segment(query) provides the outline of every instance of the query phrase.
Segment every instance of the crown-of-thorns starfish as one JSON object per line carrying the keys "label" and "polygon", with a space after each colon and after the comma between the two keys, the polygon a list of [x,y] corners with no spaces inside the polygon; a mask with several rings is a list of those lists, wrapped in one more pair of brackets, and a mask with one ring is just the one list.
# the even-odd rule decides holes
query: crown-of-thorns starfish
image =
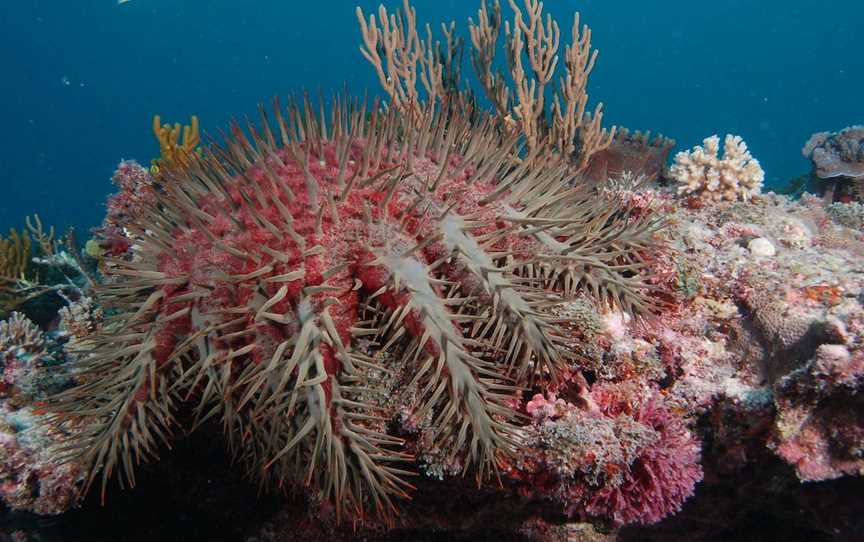
{"label": "crown-of-thorns starfish", "polygon": [[142,222],[126,226],[135,241],[132,258],[112,261],[100,300],[115,310],[83,362],[81,384],[53,400],[58,419],[73,429],[68,452],[91,467],[88,488],[102,471],[102,488],[115,470],[131,486],[136,462],[154,456],[161,441],[168,441],[180,401],[196,400],[195,425],[220,415],[232,449],[260,478],[310,486],[335,503],[338,513],[371,511],[385,518],[394,510],[394,498],[410,495],[405,463],[412,461],[372,400],[384,352],[411,362],[420,399],[419,415],[432,416],[430,440],[485,478],[518,444],[518,416],[507,404],[517,387],[557,376],[572,356],[554,328],[549,306],[580,291],[635,313],[651,305],[639,276],[642,253],[653,244],[657,220],[630,217],[618,204],[586,189],[567,188],[566,166],[553,158],[519,157],[516,136],[504,135],[491,117],[481,121],[460,101],[409,118],[337,97],[327,120],[307,102],[274,109],[275,123],[262,108],[260,125],[244,132],[235,122],[226,143],[163,172],[164,190]]}

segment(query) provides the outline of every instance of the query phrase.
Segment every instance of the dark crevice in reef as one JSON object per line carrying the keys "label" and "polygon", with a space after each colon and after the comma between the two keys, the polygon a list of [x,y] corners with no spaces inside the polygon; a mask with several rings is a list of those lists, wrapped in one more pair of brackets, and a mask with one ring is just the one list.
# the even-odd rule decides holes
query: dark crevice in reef
{"label": "dark crevice in reef", "polygon": [[33,542],[159,542],[183,541],[234,542],[243,540],[278,509],[281,499],[273,495],[260,495],[257,484],[244,479],[242,466],[232,464],[230,455],[220,441],[219,428],[208,428],[185,438],[179,438],[172,442],[173,449],[160,451],[160,460],[142,465],[136,475],[137,487],[123,490],[115,483],[109,484],[105,505],[101,505],[98,479],[80,507],[55,518],[23,518],[16,514],[14,523],[0,524],[0,542],[3,532],[39,530],[40,535]]}
{"label": "dark crevice in reef", "polygon": [[[801,483],[792,468],[763,446],[747,445],[747,442],[762,442],[751,435],[741,439],[741,448],[729,449],[729,435],[717,435],[718,420],[702,416],[699,433],[703,435],[703,451],[705,478],[696,488],[694,496],[685,503],[681,511],[652,526],[629,525],[620,532],[620,542],[677,542],[685,538],[690,542],[766,542],[780,540],[787,542],[860,542],[864,526],[864,489],[864,477],[849,477],[830,481]],[[762,425],[754,420],[751,430],[758,431]],[[739,458],[746,458],[745,463],[730,459],[733,455]]]}

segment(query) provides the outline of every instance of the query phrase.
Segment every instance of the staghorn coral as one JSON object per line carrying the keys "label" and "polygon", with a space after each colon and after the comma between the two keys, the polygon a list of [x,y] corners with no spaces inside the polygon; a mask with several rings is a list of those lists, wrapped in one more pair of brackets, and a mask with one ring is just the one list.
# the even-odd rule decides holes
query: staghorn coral
{"label": "staghorn coral", "polygon": [[274,108],[275,125],[263,110],[260,128],[232,126],[232,139],[203,157],[193,156],[162,171],[164,187],[148,211],[126,226],[133,238],[131,259],[106,259],[108,280],[100,301],[116,312],[90,340],[96,345],[82,364],[82,384],[54,398],[51,407],[63,426],[77,429],[69,448],[90,469],[88,487],[102,471],[103,489],[115,471],[133,485],[135,463],[153,456],[160,441],[167,441],[181,400],[194,400],[197,424],[220,415],[231,447],[255,476],[294,486],[306,485],[335,506],[337,514],[360,517],[369,510],[386,519],[394,508],[393,499],[410,493],[403,440],[388,433],[387,420],[394,416],[377,380],[388,381],[391,357],[409,368],[412,419],[429,421],[415,452],[484,478],[518,447],[518,418],[510,405],[517,386],[562,377],[573,355],[553,326],[549,306],[583,292],[602,304],[634,313],[650,311],[655,303],[639,274],[646,266],[644,254],[659,247],[656,233],[663,223],[649,212],[635,217],[616,199],[567,186],[567,162],[550,155],[543,168],[515,161],[516,137],[500,134],[493,119],[477,116],[458,99],[440,109],[431,103],[418,117],[336,99],[329,123],[322,123],[309,102]]}
{"label": "staghorn coral", "polygon": [[706,138],[701,146],[694,147],[692,151],[682,151],[675,155],[674,163],[670,168],[670,176],[679,183],[678,194],[691,194],[702,200],[717,201],[721,200],[734,201],[740,200],[747,201],[760,192],[764,178],[764,172],[756,159],[752,157],[741,137],[727,134],[724,141],[722,159],[719,155],[721,141],[717,135]]}

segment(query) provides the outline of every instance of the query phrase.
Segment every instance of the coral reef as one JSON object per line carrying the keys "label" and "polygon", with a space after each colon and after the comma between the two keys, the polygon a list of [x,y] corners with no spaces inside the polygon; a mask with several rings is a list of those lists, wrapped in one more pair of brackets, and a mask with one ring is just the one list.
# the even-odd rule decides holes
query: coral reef
{"label": "coral reef", "polygon": [[[679,153],[669,173],[680,186],[659,184],[671,140],[601,127],[602,108],[587,113],[587,80],[596,59],[589,30],[574,19],[570,45],[559,51],[560,30],[536,0],[512,1],[507,22],[498,2],[484,2],[470,28],[472,63],[494,111],[484,112],[460,79],[463,41],[449,24],[440,43],[418,29],[414,7],[368,16],[358,9],[363,54],[375,70],[390,102],[368,104],[341,95],[319,105],[306,99],[262,110],[259,124],[232,125],[223,143],[198,150],[198,125],[153,125],[163,155],[149,172],[133,160],[120,162],[104,222],[85,251],[100,263],[91,277],[73,239],[59,241],[36,220],[2,247],[18,289],[30,274],[62,303],[37,324],[18,312],[0,324],[0,497],[9,510],[48,515],[68,510],[84,494],[85,513],[97,517],[100,496],[112,523],[127,525],[121,510],[136,510],[142,539],[355,540],[562,540],[601,541],[742,539],[746,522],[768,525],[774,538],[830,539],[851,540],[864,528],[860,494],[864,469],[864,243],[860,204],[760,194],[764,173],[739,136],[711,137],[690,152]],[[843,152],[853,148],[828,135],[811,148]],[[264,491],[250,508],[254,482]],[[494,61],[502,40],[507,63]]]}
{"label": "coral reef", "polygon": [[0,238],[0,313],[3,318],[13,311],[22,312],[41,325],[47,324],[56,314],[56,310],[68,300],[80,297],[83,288],[91,287],[94,282],[77,248],[74,231],[70,230],[62,239],[55,238],[54,227],[45,230],[38,214],[25,219],[26,229],[20,234],[13,229],[8,240]]}
{"label": "coral reef", "polygon": [[855,230],[864,230],[864,204],[857,202],[849,203],[834,203],[829,205],[826,210],[828,215],[837,223],[848,228]]}
{"label": "coral reef", "polygon": [[[773,196],[743,216],[730,207],[726,214],[713,207],[714,219],[700,213],[687,219],[691,247],[703,253],[696,262],[704,276],[702,297],[731,300],[731,321],[720,327],[708,344],[703,340],[700,349],[711,357],[684,372],[704,375],[680,389],[687,392],[678,399],[687,409],[696,404],[710,405],[712,400],[705,394],[720,384],[750,410],[773,406],[774,414],[767,413],[773,429],[764,444],[794,466],[801,480],[822,480],[862,472],[864,460],[859,447],[862,421],[856,412],[860,412],[861,360],[861,312],[860,295],[864,279],[858,260],[863,249],[860,235],[828,220],[819,200],[805,197],[798,204]],[[759,255],[746,248],[759,238],[771,241],[775,253]],[[725,365],[730,367],[721,381],[712,376],[706,382],[705,368],[716,371]],[[701,223],[718,229],[716,234],[705,228],[696,236]],[[676,389],[691,379],[686,378],[675,384]],[[824,250],[828,240],[832,250]]]}
{"label": "coral reef", "polygon": [[610,145],[606,148],[593,153],[588,166],[582,174],[587,182],[603,183],[612,178],[616,178],[628,172],[637,176],[643,176],[646,182],[653,182],[664,176],[669,153],[675,144],[675,140],[659,135],[652,138],[650,132],[646,133],[638,131],[632,132],[626,129],[618,129]]}
{"label": "coral reef", "polygon": [[727,134],[724,141],[722,158],[720,154],[720,138],[715,135],[705,139],[702,146],[696,146],[690,151],[677,152],[669,175],[679,183],[678,194],[691,195],[701,200],[717,201],[721,200],[734,201],[747,201],[760,192],[764,178],[764,172],[756,159],[751,156],[744,141],[738,136]]}
{"label": "coral reef", "polygon": [[[392,101],[389,109],[336,97],[328,115],[307,101],[283,109],[276,100],[272,122],[262,107],[260,126],[234,127],[224,146],[199,155],[188,149],[197,132],[195,119],[178,147],[179,128],[153,126],[164,149],[158,172],[152,179],[135,163],[123,162],[114,177],[122,191],[112,197],[101,241],[108,250],[99,304],[116,314],[87,338],[90,350],[79,368],[80,385],[51,399],[52,419],[71,432],[70,456],[89,468],[87,487],[102,473],[102,495],[113,472],[134,486],[134,465],[153,456],[189,400],[195,406],[192,427],[220,416],[231,447],[253,476],[290,488],[306,487],[310,498],[359,523],[367,516],[392,523],[397,499],[411,495],[412,462],[433,479],[471,471],[481,483],[517,459],[521,440],[520,392],[523,387],[587,390],[587,383],[571,360],[578,358],[577,344],[558,331],[573,323],[559,308],[570,299],[585,295],[599,308],[641,318],[664,304],[644,280],[662,247],[663,218],[615,192],[569,186],[569,177],[614,135],[600,128],[600,109],[586,116],[585,83],[594,63],[589,31],[573,21],[573,45],[565,49],[565,74],[547,126],[543,88],[553,77],[559,27],[542,17],[542,4],[528,0],[506,29],[518,99],[511,116],[506,98],[496,116],[481,113],[453,76],[454,43],[434,56],[431,38],[420,40],[412,6],[392,17],[380,7],[380,23],[358,11],[367,57]],[[501,10],[495,2],[491,18],[485,4],[472,34],[476,52],[493,53]],[[658,510],[627,515],[652,520],[678,504],[672,496]],[[530,90],[522,65],[522,43],[539,91]],[[417,68],[428,95],[421,101],[416,85]],[[481,69],[492,58],[474,56]],[[596,507],[613,514],[615,505]]]}
{"label": "coral reef", "polygon": [[[714,541],[783,532],[787,539],[853,540],[861,525],[860,481],[864,466],[861,411],[864,269],[860,264],[864,243],[861,233],[833,220],[820,199],[807,195],[797,202],[770,193],[749,202],[709,201],[697,208],[669,193],[642,186],[636,195],[669,215],[674,251],[654,261],[651,281],[671,294],[669,306],[654,318],[640,319],[594,305],[590,299],[570,299],[557,310],[573,318],[561,335],[578,344],[576,362],[591,385],[580,388],[548,386],[544,393],[524,397],[522,410],[532,421],[523,428],[523,453],[502,472],[503,489],[492,498],[463,486],[447,485],[438,490],[443,499],[468,499],[470,511],[494,519],[485,529],[439,500],[417,496],[431,510],[409,507],[399,525],[411,533],[446,532],[457,536],[488,535],[504,539],[514,533],[532,541],[569,533],[587,540],[678,540],[684,531],[695,540]],[[270,540],[292,540],[284,524],[274,523]]]}
{"label": "coral reef", "polygon": [[552,402],[537,394],[527,405],[527,411],[535,421],[528,431],[521,472],[530,472],[541,478],[530,484],[538,493],[553,495],[570,514],[581,511],[586,515],[610,518],[617,524],[639,523],[651,524],[680,509],[682,503],[690,496],[702,475],[699,460],[700,445],[686,428],[682,419],[669,411],[656,391],[633,382],[626,384],[605,383],[594,386],[588,398],[589,408],[581,408],[560,399]]}
{"label": "coral reef", "polygon": [[850,126],[836,133],[822,132],[813,134],[802,149],[802,154],[811,160],[813,167],[813,175],[822,181],[824,196],[828,204],[837,200],[844,202],[864,200],[864,126]]}
{"label": "coral reef", "polygon": [[0,385],[0,500],[8,509],[46,515],[61,513],[76,504],[79,484],[84,474],[80,467],[59,461],[53,450],[64,441],[64,435],[44,422],[44,416],[35,407],[36,403],[68,386],[71,380],[54,368],[65,361],[61,346],[20,313],[13,313],[7,320],[0,322],[0,366],[3,370]]}

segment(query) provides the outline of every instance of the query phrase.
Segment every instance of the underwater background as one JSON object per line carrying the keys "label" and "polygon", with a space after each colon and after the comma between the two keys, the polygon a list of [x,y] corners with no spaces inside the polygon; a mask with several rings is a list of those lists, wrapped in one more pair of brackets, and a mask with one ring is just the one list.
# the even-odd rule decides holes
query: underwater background
{"label": "underwater background", "polygon": [[[357,3],[368,12],[377,8],[378,1],[255,1],[133,0],[119,5],[113,0],[60,1],[56,0],[4,1],[0,7],[0,105],[5,133],[0,150],[0,232],[22,224],[24,216],[37,211],[46,223],[86,230],[102,221],[106,194],[115,190],[109,179],[119,160],[133,158],[146,165],[160,150],[151,130],[152,115],[161,114],[163,121],[187,123],[191,114],[199,115],[202,131],[215,135],[232,118],[254,113],[257,103],[303,91],[331,93],[346,86],[351,94],[379,93],[376,77],[357,50],[361,41],[354,12]],[[864,59],[860,44],[860,21],[864,20],[864,2],[853,0],[691,1],[549,0],[546,6],[568,37],[572,13],[578,10],[593,30],[593,44],[601,52],[590,82],[591,103],[605,102],[604,124],[658,132],[677,140],[676,150],[691,147],[713,133],[742,135],[766,171],[766,190],[781,186],[810,167],[799,151],[811,133],[864,122]],[[418,0],[414,2],[421,23],[455,20],[459,31],[466,32],[467,18],[476,12],[478,2]],[[466,57],[465,75],[474,80]]]}

